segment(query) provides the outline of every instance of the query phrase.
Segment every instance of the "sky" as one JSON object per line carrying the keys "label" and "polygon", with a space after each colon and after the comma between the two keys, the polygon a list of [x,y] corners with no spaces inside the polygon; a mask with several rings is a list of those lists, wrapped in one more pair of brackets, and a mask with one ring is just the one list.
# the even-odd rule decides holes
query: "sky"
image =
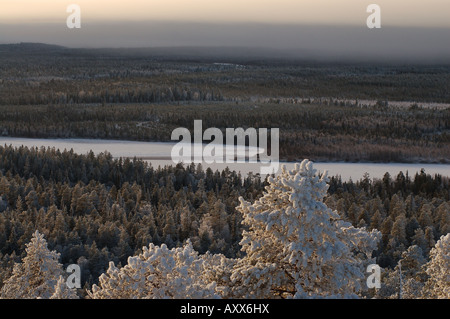
{"label": "sky", "polygon": [[[331,56],[354,54],[373,56],[404,55],[419,58],[433,58],[450,56],[450,0],[231,0],[36,0],[0,0],[0,43],[42,42],[73,47],[147,47],[170,46],[237,46],[260,47],[314,54],[327,54]],[[78,4],[81,9],[81,29],[68,29],[66,25],[67,14],[66,9],[69,4]],[[366,21],[370,13],[365,12],[370,3],[378,4],[381,9],[381,29],[367,29]]]}
{"label": "sky", "polygon": [[214,22],[253,22],[303,24],[326,24],[337,25],[348,24],[353,25],[364,24],[367,17],[366,9],[369,4],[376,3],[382,8],[383,18],[386,25],[409,26],[450,27],[450,1],[444,0],[297,0],[147,0],[0,0],[0,21],[11,23],[48,22],[64,21],[67,16],[65,8],[70,4],[78,4],[82,9],[83,17],[87,22],[112,21],[116,22],[141,20],[148,21],[181,21]]}

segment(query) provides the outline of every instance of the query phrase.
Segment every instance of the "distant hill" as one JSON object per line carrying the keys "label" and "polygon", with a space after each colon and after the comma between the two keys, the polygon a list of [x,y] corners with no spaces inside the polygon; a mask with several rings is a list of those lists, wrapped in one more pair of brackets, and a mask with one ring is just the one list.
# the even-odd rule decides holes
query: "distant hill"
{"label": "distant hill", "polygon": [[40,43],[36,43],[20,42],[22,43],[10,44],[0,44],[0,50],[4,52],[5,51],[15,52],[20,51],[43,51],[41,50],[50,51],[64,50],[68,48],[64,48],[66,47],[56,45]]}
{"label": "distant hill", "polygon": [[117,48],[70,48],[62,46],[42,43],[18,43],[16,44],[0,44],[0,54],[28,55],[53,54],[51,55],[65,54],[63,55],[89,56],[93,55],[98,56],[142,57],[152,57],[165,60],[175,60],[204,61],[215,62],[219,59],[224,58],[241,61],[258,60],[290,59],[294,57],[274,49],[260,48],[228,47],[203,47],[199,46],[167,47]]}
{"label": "distant hill", "polygon": [[[378,59],[361,59],[350,56],[343,58],[336,56],[332,58],[314,54],[314,52],[306,49],[297,49],[293,51],[264,47],[200,46],[177,46],[155,47],[133,47],[129,48],[125,47],[105,48],[75,48],[43,43],[36,43],[23,42],[12,44],[0,44],[0,55],[20,56],[24,57],[35,56],[95,57],[136,58],[150,58],[161,61],[194,62],[203,62],[212,63],[225,61],[238,64],[265,64],[269,63],[282,64],[302,63],[341,64],[370,64],[393,65],[398,64],[398,60]],[[437,65],[449,65],[447,60],[436,59],[416,61],[405,59],[401,63],[420,65],[424,64]]]}
{"label": "distant hill", "polygon": [[18,43],[16,44],[0,44],[0,55],[12,55],[16,56],[18,55],[25,56],[34,55],[32,56],[47,55],[57,55],[62,53],[66,53],[71,50],[62,46],[46,44],[42,43]]}

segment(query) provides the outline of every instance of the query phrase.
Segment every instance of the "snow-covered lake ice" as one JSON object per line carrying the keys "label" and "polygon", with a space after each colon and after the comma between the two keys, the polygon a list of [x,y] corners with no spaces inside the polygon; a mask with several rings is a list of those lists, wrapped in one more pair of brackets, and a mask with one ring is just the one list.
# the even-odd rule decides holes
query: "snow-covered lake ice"
{"label": "snow-covered lake ice", "polygon": [[[114,157],[127,157],[131,158],[135,157],[144,159],[148,161],[155,167],[169,165],[175,165],[170,158],[172,147],[177,143],[147,142],[108,140],[90,139],[43,139],[0,137],[0,145],[12,145],[16,147],[22,146],[33,147],[53,147],[60,150],[71,149],[75,152],[81,154],[85,154],[92,150],[96,154],[107,151]],[[407,171],[411,177],[422,169],[429,174],[440,174],[446,176],[450,176],[450,165],[446,164],[423,164],[419,163],[415,164],[395,163],[351,163],[329,162],[319,162],[314,164],[315,168],[322,172],[327,170],[330,176],[341,175],[343,180],[353,179],[358,181],[367,171],[371,178],[382,178],[387,171],[391,176],[395,176],[401,171],[406,174]],[[240,171],[244,177],[250,172],[259,173],[261,164],[243,163],[224,164],[214,163],[210,164],[202,163],[203,168],[211,167],[214,170],[222,170],[228,166],[230,170]],[[283,163],[291,169],[296,163]]]}

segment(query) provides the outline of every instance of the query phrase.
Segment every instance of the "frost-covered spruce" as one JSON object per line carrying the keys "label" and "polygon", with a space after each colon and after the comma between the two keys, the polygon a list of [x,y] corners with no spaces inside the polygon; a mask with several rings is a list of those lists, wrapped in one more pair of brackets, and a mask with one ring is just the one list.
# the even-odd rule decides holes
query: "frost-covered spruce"
{"label": "frost-covered spruce", "polygon": [[[416,245],[408,247],[408,249],[402,253],[402,257],[397,265],[391,270],[387,268],[383,270],[384,274],[382,277],[381,289],[377,289],[375,297],[378,299],[397,299],[400,297],[403,299],[417,299],[422,297],[424,283],[422,278],[427,275],[422,269],[426,261],[422,249]],[[402,283],[400,289],[400,272],[401,270]]]}
{"label": "frost-covered spruce", "polygon": [[58,280],[63,273],[62,265],[58,262],[59,258],[59,253],[49,250],[44,235],[36,231],[31,240],[26,246],[26,256],[21,263],[19,263],[14,266],[12,275],[4,284],[0,292],[0,297],[6,299],[48,299],[54,294],[56,285]]}
{"label": "frost-covered spruce", "polygon": [[271,178],[263,196],[252,204],[240,198],[241,204],[237,209],[243,213],[243,222],[249,230],[243,232],[242,249],[246,254],[234,267],[231,282],[234,297],[245,298],[277,298],[356,297],[365,276],[365,266],[371,262],[371,255],[381,237],[378,231],[368,232],[364,229],[355,228],[349,223],[343,221],[338,214],[327,207],[323,201],[328,189],[326,173],[320,176],[313,167],[313,163],[305,159],[301,164],[297,164],[294,170],[288,172],[284,166],[280,175],[275,178]]}
{"label": "frost-covered spruce", "polygon": [[442,299],[450,299],[450,233],[446,234],[448,235],[442,236],[430,253],[431,261],[425,265],[427,273],[429,277],[427,284],[426,282],[425,298]]}
{"label": "frost-covered spruce", "polygon": [[203,277],[205,261],[193,248],[189,241],[185,246],[169,250],[166,245],[156,246],[152,244],[143,248],[143,252],[137,256],[128,258],[128,264],[121,268],[117,268],[112,261],[106,273],[100,276],[98,285],[93,285],[92,290],[87,292],[91,299],[141,299],[145,298],[156,299],[165,299],[169,298],[180,299],[217,298],[215,291],[216,282],[208,282]]}
{"label": "frost-covered spruce", "polygon": [[50,299],[79,299],[75,289],[71,289],[67,287],[66,280],[63,276],[60,276],[55,286],[54,292]]}

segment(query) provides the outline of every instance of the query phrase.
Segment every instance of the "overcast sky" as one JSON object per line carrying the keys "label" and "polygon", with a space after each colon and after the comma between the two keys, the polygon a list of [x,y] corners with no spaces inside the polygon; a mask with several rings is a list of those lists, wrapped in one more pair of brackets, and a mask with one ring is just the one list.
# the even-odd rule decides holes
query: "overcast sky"
{"label": "overcast sky", "polygon": [[[147,47],[170,46],[235,46],[264,47],[296,53],[329,56],[333,57],[354,55],[422,59],[443,59],[450,56],[450,0],[243,0],[41,0],[0,0],[0,43],[39,42],[75,47]],[[370,3],[377,3],[381,8],[382,29],[369,30],[366,24],[367,14],[366,9]],[[67,29],[67,6],[74,3],[81,7],[82,29]]]}
{"label": "overcast sky", "polygon": [[273,0],[125,0],[0,0],[0,21],[11,23],[23,23],[40,21],[45,22],[51,22],[64,21],[67,16],[65,8],[70,4],[78,4],[82,9],[83,17],[87,22],[100,21],[132,21],[139,20],[152,21],[159,20],[179,21],[236,22],[294,23],[303,24],[342,24],[359,25],[364,24],[367,17],[366,9],[369,4],[376,3],[383,9],[383,20],[386,25],[450,27],[450,0],[444,0]]}

